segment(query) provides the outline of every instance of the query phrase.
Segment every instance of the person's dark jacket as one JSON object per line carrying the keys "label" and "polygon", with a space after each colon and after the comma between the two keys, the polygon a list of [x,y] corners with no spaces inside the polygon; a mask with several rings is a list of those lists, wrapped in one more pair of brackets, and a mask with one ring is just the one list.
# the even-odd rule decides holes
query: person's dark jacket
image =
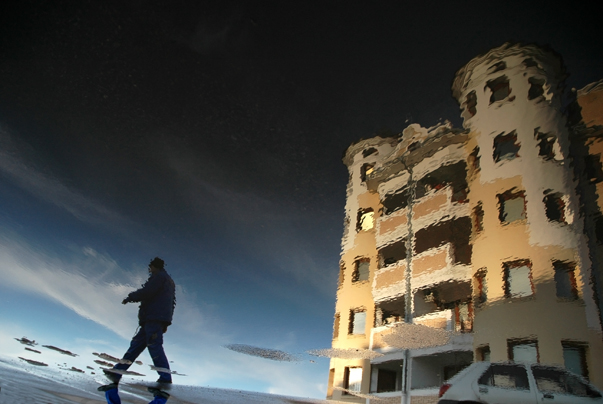
{"label": "person's dark jacket", "polygon": [[138,317],[140,325],[147,321],[156,321],[165,323],[166,326],[171,324],[175,305],[175,283],[165,270],[160,270],[158,273],[152,274],[142,287],[135,291],[130,293],[126,299],[127,302],[140,302]]}

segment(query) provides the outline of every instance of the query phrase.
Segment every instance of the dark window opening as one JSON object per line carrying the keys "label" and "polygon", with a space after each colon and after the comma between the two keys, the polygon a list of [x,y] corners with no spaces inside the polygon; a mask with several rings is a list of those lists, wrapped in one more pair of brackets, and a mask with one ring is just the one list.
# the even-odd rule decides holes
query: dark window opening
{"label": "dark window opening", "polygon": [[408,146],[407,150],[409,151],[413,151],[417,150],[420,146],[420,142],[418,141],[414,141]]}
{"label": "dark window opening", "polygon": [[375,305],[375,327],[379,327],[404,321],[405,315],[405,300],[404,296],[400,296],[400,297],[390,300],[380,302]]}
{"label": "dark window opening", "polygon": [[566,216],[566,203],[563,194],[559,193],[547,193],[543,199],[546,215],[548,220],[563,223],[567,223]]}
{"label": "dark window opening", "polygon": [[455,323],[454,327],[456,332],[466,333],[473,331],[473,309],[472,305],[470,301],[457,301],[454,305],[454,313]]}
{"label": "dark window opening", "polygon": [[538,65],[532,58],[528,58],[524,60],[523,63],[525,67],[538,67]]}
{"label": "dark window opening", "polygon": [[398,210],[403,209],[407,207],[408,199],[409,195],[407,189],[403,190],[400,190],[396,193],[386,195],[382,202],[383,208],[383,214],[388,215]]}
{"label": "dark window opening", "polygon": [[562,341],[564,364],[565,368],[571,372],[588,379],[589,374],[588,370],[586,357],[587,357],[586,353],[588,345],[586,343],[573,341]]}
{"label": "dark window opening", "polygon": [[481,201],[476,204],[476,205],[473,209],[473,223],[474,231],[477,233],[481,233],[484,229],[483,225],[484,217],[485,214],[483,209],[483,205]]}
{"label": "dark window opening", "polygon": [[553,261],[553,267],[555,272],[554,277],[556,288],[556,294],[558,298],[566,300],[574,300],[578,298],[578,294],[575,273],[576,268],[575,263],[563,261]]}
{"label": "dark window opening", "polygon": [[345,274],[345,265],[342,261],[340,264],[339,278],[338,283],[338,288],[340,288],[343,286]]}
{"label": "dark window opening", "polygon": [[490,361],[491,356],[489,355],[491,354],[489,345],[485,345],[477,348],[476,352],[477,360],[480,361]]}
{"label": "dark window opening", "polygon": [[499,101],[506,99],[509,95],[511,91],[508,78],[504,75],[493,80],[488,81],[486,85],[491,91],[490,104]]}
{"label": "dark window opening", "polygon": [[530,84],[530,88],[528,91],[528,100],[532,100],[541,96],[544,94],[544,88],[545,80],[543,79],[539,79],[534,77],[530,77],[528,80]]}
{"label": "dark window opening", "polygon": [[516,339],[510,339],[507,344],[508,348],[508,354],[509,360],[517,362],[532,363],[539,363],[539,356],[538,343],[536,340]]}
{"label": "dark window opening", "polygon": [[484,267],[476,272],[474,279],[474,287],[476,299],[476,304],[484,304],[487,300],[487,296],[488,292],[487,281],[486,274],[487,276],[487,271]]}
{"label": "dark window opening", "polygon": [[469,242],[472,224],[469,216],[460,218],[439,223],[417,231],[415,239],[415,253],[419,254],[430,249],[439,247],[450,242],[453,248],[453,262],[456,263],[469,265],[471,262],[471,256],[472,248]]}
{"label": "dark window opening", "polygon": [[379,252],[383,266],[387,266],[395,263],[406,258],[406,240],[401,240],[380,249]]}
{"label": "dark window opening", "polygon": [[374,170],[375,164],[367,163],[361,167],[361,181],[364,182],[366,181],[368,175],[370,175]]}
{"label": "dark window opening", "polygon": [[467,94],[465,102],[465,108],[466,114],[469,118],[475,116],[477,111],[476,112],[477,98],[476,93],[475,91],[471,91],[471,92]]}
{"label": "dark window opening", "polygon": [[508,262],[503,264],[504,272],[504,287],[505,297],[510,298],[518,298],[530,296],[534,294],[534,288],[532,280],[531,263],[529,260],[516,260],[518,261]]}
{"label": "dark window opening", "polygon": [[413,297],[413,303],[414,317],[420,317],[435,312],[445,310],[452,310],[455,330],[462,332],[469,332],[472,330],[473,310],[471,303],[471,282],[458,282],[452,281],[438,284],[432,287],[421,289],[416,291]]}
{"label": "dark window opening", "polygon": [[355,266],[354,271],[352,277],[352,282],[355,283],[355,282],[368,281],[369,277],[370,259],[360,259],[355,262]]}
{"label": "dark window opening", "polygon": [[491,74],[504,70],[507,67],[505,62],[503,61],[501,61],[494,64],[488,68],[488,73]]}
{"label": "dark window opening", "polygon": [[480,150],[479,147],[475,147],[471,153],[468,157],[468,164],[472,171],[474,173],[480,170],[480,153],[479,155]]}
{"label": "dark window opening", "polygon": [[377,389],[377,393],[385,392],[389,392],[396,391],[397,372],[391,370],[383,369],[378,369]]}
{"label": "dark window opening", "polygon": [[550,133],[545,133],[539,132],[537,128],[535,131],[535,137],[538,142],[539,152],[539,156],[543,157],[544,159],[548,160],[556,158],[555,148],[557,147],[557,137]]}
{"label": "dark window opening", "polygon": [[603,244],[603,217],[600,216],[595,219],[595,231],[596,239],[598,244]]}
{"label": "dark window opening", "polygon": [[530,390],[527,372],[524,366],[513,364],[492,364],[488,369],[478,380],[479,385],[489,386],[507,389],[524,390]]}
{"label": "dark window opening", "polygon": [[375,148],[368,148],[363,151],[363,158],[365,158],[369,156],[377,153],[377,149]]}
{"label": "dark window opening", "polygon": [[466,180],[467,174],[467,165],[465,161],[440,167],[425,176],[418,181],[416,185],[416,198],[418,199],[424,196],[432,190],[439,190],[449,185],[452,187],[452,202],[460,202],[462,203],[467,201],[468,185]]}
{"label": "dark window opening", "polygon": [[333,339],[337,339],[339,337],[340,319],[340,314],[338,313],[336,313],[334,319],[334,320]]}
{"label": "dark window opening", "polygon": [[520,144],[517,141],[517,134],[515,130],[507,134],[502,133],[494,138],[493,149],[493,157],[495,162],[499,162],[503,160],[512,160],[519,157]]}
{"label": "dark window opening", "polygon": [[601,155],[599,154],[592,155],[588,154],[585,159],[585,169],[588,180],[592,183],[598,183],[603,181],[603,171],[601,161]]}
{"label": "dark window opening", "polygon": [[499,211],[499,219],[501,223],[506,224],[516,221],[526,219],[526,210],[525,193],[522,191],[516,191],[512,189],[502,194],[497,195]]}

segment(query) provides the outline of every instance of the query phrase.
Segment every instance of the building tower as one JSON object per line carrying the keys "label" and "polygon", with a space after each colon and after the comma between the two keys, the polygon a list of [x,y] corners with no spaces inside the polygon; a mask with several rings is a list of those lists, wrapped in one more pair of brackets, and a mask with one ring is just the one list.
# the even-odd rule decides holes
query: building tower
{"label": "building tower", "polygon": [[472,261],[474,270],[475,331],[474,343],[477,359],[537,361],[561,365],[569,361],[577,364],[573,370],[582,373],[603,374],[599,361],[589,360],[588,347],[600,346],[600,327],[593,292],[589,285],[591,266],[580,212],[580,201],[576,192],[566,117],[561,110],[565,72],[559,57],[552,52],[532,45],[524,46],[506,44],[472,60],[456,74],[453,86],[453,95],[461,105],[465,128],[470,131],[467,147],[474,157],[469,196],[474,224]]}

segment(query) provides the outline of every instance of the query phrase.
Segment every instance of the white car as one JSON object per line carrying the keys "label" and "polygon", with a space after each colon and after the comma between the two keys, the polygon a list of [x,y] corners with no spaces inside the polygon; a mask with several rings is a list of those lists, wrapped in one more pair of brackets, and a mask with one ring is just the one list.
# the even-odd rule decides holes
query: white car
{"label": "white car", "polygon": [[541,404],[545,403],[556,404],[581,404],[585,403],[594,404],[603,403],[603,395],[583,378],[564,369],[535,363],[529,364],[506,362],[497,363],[483,362],[477,362],[464,369],[441,386],[439,404],[504,404],[508,403],[519,404]]}

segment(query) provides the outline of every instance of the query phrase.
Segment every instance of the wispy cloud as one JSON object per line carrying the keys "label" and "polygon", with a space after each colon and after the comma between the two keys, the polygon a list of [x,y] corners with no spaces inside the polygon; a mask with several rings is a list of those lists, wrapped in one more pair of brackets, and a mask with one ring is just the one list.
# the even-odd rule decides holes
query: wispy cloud
{"label": "wispy cloud", "polygon": [[224,182],[208,180],[204,167],[211,164],[211,156],[198,156],[181,150],[168,152],[166,160],[169,166],[177,175],[185,198],[196,208],[200,218],[205,219],[207,212],[212,212],[212,216],[221,218],[220,229],[228,233],[228,239],[239,246],[250,257],[259,258],[268,263],[268,268],[276,269],[280,273],[289,275],[298,282],[312,286],[326,295],[332,294],[332,271],[325,270],[326,257],[317,256],[316,251],[320,245],[318,228],[313,238],[309,235],[313,229],[309,224],[314,223],[318,226],[321,221],[307,213],[301,212],[292,206],[286,206],[250,191],[240,191]]}
{"label": "wispy cloud", "polygon": [[137,279],[125,275],[126,271],[121,271],[107,257],[103,257],[90,248],[83,249],[80,255],[69,261],[43,254],[14,235],[1,234],[0,239],[0,274],[4,285],[53,300],[72,310],[79,315],[102,325],[127,339],[136,325],[136,315],[133,307],[128,315],[115,317],[114,313],[123,311],[120,302],[134,286]]}
{"label": "wispy cloud", "polygon": [[96,201],[82,194],[68,186],[58,178],[47,172],[42,172],[24,157],[23,151],[27,146],[14,139],[4,128],[0,127],[0,173],[10,180],[19,187],[39,199],[55,205],[71,214],[80,221],[121,233],[129,232],[131,229],[140,227],[126,217]]}

